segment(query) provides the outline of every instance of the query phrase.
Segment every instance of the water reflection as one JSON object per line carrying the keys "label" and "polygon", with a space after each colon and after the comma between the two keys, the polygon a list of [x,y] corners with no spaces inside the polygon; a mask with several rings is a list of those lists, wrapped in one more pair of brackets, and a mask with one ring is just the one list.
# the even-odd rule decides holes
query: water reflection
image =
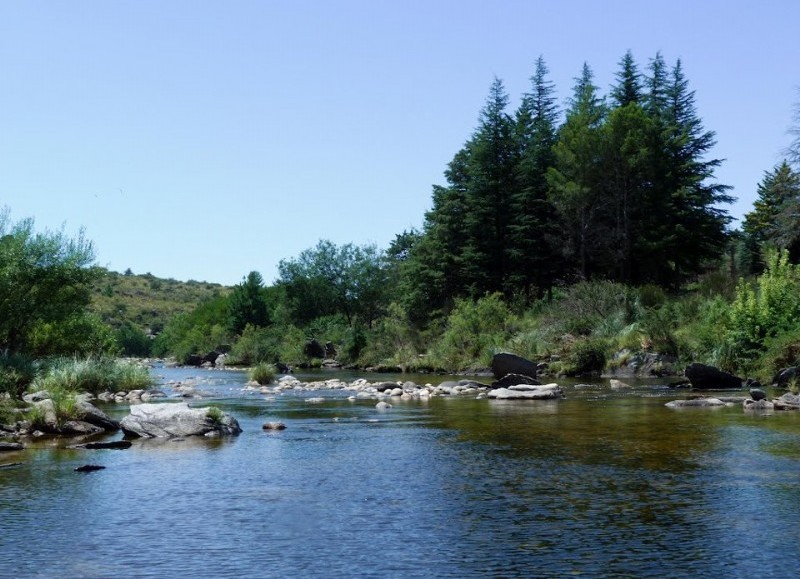
{"label": "water reflection", "polygon": [[[389,412],[379,413],[371,400],[349,401],[343,392],[327,394],[323,403],[307,405],[301,392],[267,398],[242,391],[244,375],[213,372],[203,386],[216,396],[209,402],[236,416],[245,432],[233,439],[188,439],[181,441],[136,441],[130,449],[89,451],[43,441],[23,452],[24,465],[0,472],[0,510],[9,530],[0,540],[11,557],[0,561],[0,577],[210,576],[433,577],[608,575],[629,576],[791,576],[796,562],[789,546],[797,537],[800,446],[800,414],[751,417],[735,406],[716,412],[675,412],[663,406],[675,394],[654,383],[636,384],[630,392],[568,387],[566,401],[494,401],[465,398],[397,401]],[[105,465],[107,470],[81,475],[72,469],[88,462]],[[270,419],[287,423],[285,431],[261,431],[261,424]],[[170,379],[183,380],[177,370]]]}

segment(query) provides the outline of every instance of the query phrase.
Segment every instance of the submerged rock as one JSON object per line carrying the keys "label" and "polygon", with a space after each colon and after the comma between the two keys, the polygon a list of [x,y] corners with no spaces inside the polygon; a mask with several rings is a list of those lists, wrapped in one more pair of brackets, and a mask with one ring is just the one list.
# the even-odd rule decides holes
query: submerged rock
{"label": "submerged rock", "polygon": [[281,430],[286,429],[286,424],[282,422],[267,422],[262,425],[262,430]]}
{"label": "submerged rock", "polygon": [[235,418],[228,414],[220,412],[216,414],[210,413],[208,408],[190,408],[186,403],[175,403],[153,404],[144,403],[131,407],[130,414],[121,421],[120,426],[127,437],[166,438],[189,436],[239,435],[242,430]]}
{"label": "submerged rock", "polygon": [[692,398],[694,399],[674,400],[665,404],[666,407],[671,408],[685,408],[689,407],[700,408],[706,408],[723,407],[728,404],[717,398]]}

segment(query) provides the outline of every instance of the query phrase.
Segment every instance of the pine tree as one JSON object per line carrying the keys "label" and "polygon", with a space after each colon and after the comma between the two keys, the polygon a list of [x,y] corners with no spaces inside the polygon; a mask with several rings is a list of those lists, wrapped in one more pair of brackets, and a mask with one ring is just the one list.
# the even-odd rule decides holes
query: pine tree
{"label": "pine tree", "polygon": [[480,114],[479,125],[470,142],[470,157],[467,167],[468,179],[461,259],[461,268],[464,282],[469,289],[469,294],[475,297],[501,289],[508,269],[505,238],[509,222],[508,206],[515,187],[514,175],[519,156],[512,119],[505,110],[509,99],[502,82],[496,78],[492,84],[487,102]]}
{"label": "pine tree", "polygon": [[711,182],[716,168],[721,164],[722,160],[705,158],[716,143],[714,132],[705,130],[696,111],[694,92],[689,90],[688,83],[683,73],[681,61],[678,60],[672,70],[667,91],[667,107],[665,115],[667,126],[664,136],[664,152],[668,169],[667,181],[662,185],[671,194],[669,214],[674,231],[673,243],[666,250],[671,257],[670,271],[666,272],[662,284],[676,287],[688,277],[701,271],[706,261],[718,258],[727,244],[726,226],[730,221],[728,214],[720,205],[732,202],[733,198],[727,194],[729,186]]}
{"label": "pine tree", "polygon": [[584,64],[581,75],[576,81],[566,114],[566,120],[559,130],[557,142],[553,148],[556,163],[548,171],[547,176],[550,198],[556,209],[565,234],[568,256],[575,263],[578,275],[583,279],[590,278],[596,268],[598,254],[603,253],[604,233],[597,225],[596,218],[601,211],[603,202],[600,184],[602,180],[601,145],[602,139],[601,130],[606,114],[606,107],[593,82],[593,74],[588,64]]}
{"label": "pine tree", "polygon": [[800,257],[800,174],[792,169],[788,162],[785,160],[771,171],[766,173],[758,186],[758,198],[755,202],[753,211],[746,215],[743,225],[744,233],[759,247],[769,244],[781,249],[787,249],[791,260],[796,263]]}
{"label": "pine tree", "polygon": [[539,56],[531,83],[531,91],[525,94],[515,117],[520,159],[516,169],[516,181],[509,205],[509,220],[506,251],[508,267],[506,279],[506,293],[535,297],[550,289],[563,268],[556,211],[548,196],[547,170],[555,163],[553,148],[557,139],[557,122],[559,113],[554,94],[554,84],[546,78],[549,72],[543,58]]}
{"label": "pine tree", "polygon": [[632,54],[629,49],[619,62],[620,68],[619,72],[616,74],[617,84],[612,88],[611,95],[613,103],[618,107],[623,107],[631,103],[639,103],[642,99],[641,76]]}
{"label": "pine tree", "polygon": [[263,293],[263,279],[260,273],[252,270],[242,282],[235,287],[229,299],[229,325],[232,332],[238,335],[249,325],[256,327],[265,327],[269,321],[266,303]]}

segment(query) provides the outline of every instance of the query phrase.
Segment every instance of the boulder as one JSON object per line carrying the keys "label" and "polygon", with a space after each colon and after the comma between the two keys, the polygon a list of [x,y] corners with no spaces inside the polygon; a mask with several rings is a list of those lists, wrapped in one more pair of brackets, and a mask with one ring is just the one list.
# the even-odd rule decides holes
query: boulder
{"label": "boulder", "polygon": [[381,401],[377,403],[375,407],[377,410],[384,411],[392,408],[392,405],[386,402],[382,401]]}
{"label": "boulder", "polygon": [[33,404],[45,400],[50,399],[51,395],[45,390],[39,391],[23,395],[22,397],[23,401],[29,404]]}
{"label": "boulder", "polygon": [[800,377],[800,372],[797,367],[789,367],[780,370],[775,376],[771,382],[776,385],[781,387],[785,387],[794,379]]}
{"label": "boulder", "polygon": [[93,405],[87,402],[76,402],[76,408],[79,413],[80,420],[96,426],[106,431],[117,431],[120,427],[119,422],[112,419],[110,417]]}
{"label": "boulder", "polygon": [[281,430],[286,429],[286,424],[282,422],[267,422],[262,425],[262,430]]}
{"label": "boulder", "polygon": [[33,406],[42,409],[43,413],[43,422],[46,427],[46,430],[50,432],[56,432],[58,429],[58,423],[55,404],[51,399],[47,398],[34,403]]}
{"label": "boulder", "polygon": [[563,390],[556,384],[548,384],[546,385],[516,385],[505,388],[498,388],[493,390],[488,393],[488,398],[502,400],[546,400],[564,398]]}
{"label": "boulder", "polygon": [[498,353],[493,356],[491,367],[492,373],[496,379],[500,379],[508,374],[514,374],[526,376],[532,378],[536,378],[537,372],[537,364],[531,361],[511,353]]}
{"label": "boulder", "polygon": [[685,375],[689,380],[693,389],[711,389],[715,390],[730,389],[741,389],[744,381],[738,377],[713,367],[697,363],[692,363],[685,370]]}
{"label": "boulder", "polygon": [[507,374],[501,378],[495,381],[491,385],[492,388],[502,388],[521,384],[536,385],[541,385],[541,382],[532,377],[525,375],[511,373],[513,374]]}
{"label": "boulder", "polygon": [[616,379],[610,379],[609,384],[611,389],[614,390],[629,389],[632,387],[626,383]]}
{"label": "boulder", "polygon": [[755,399],[744,399],[743,402],[743,409],[746,411],[769,411],[774,410],[775,406],[773,403],[765,399],[753,400]]}
{"label": "boulder", "polygon": [[105,466],[97,465],[87,464],[74,469],[75,472],[92,472],[102,470],[106,468]]}
{"label": "boulder", "polygon": [[224,413],[217,415],[210,413],[208,408],[191,408],[185,403],[174,403],[156,404],[144,403],[131,407],[130,414],[121,421],[120,425],[126,437],[164,438],[194,436],[238,435],[241,431],[239,424],[231,415]]}
{"label": "boulder", "polygon": [[774,401],[774,405],[775,409],[780,410],[800,410],[800,395],[790,393],[786,393]]}
{"label": "boulder", "polygon": [[685,408],[689,407],[696,408],[706,408],[723,407],[727,404],[718,398],[692,398],[694,399],[674,400],[665,404],[666,407],[671,408]]}

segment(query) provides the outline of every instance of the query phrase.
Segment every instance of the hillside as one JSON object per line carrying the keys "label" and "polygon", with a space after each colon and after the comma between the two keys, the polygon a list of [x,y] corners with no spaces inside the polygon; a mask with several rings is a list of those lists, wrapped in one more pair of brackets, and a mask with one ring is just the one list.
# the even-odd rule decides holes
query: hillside
{"label": "hillside", "polygon": [[100,316],[102,320],[117,328],[128,323],[146,332],[158,333],[169,320],[177,314],[191,311],[200,303],[226,295],[230,292],[230,288],[217,284],[190,280],[186,282],[159,278],[151,274],[137,275],[128,273],[124,274],[105,270],[103,275],[94,287],[90,308]]}

